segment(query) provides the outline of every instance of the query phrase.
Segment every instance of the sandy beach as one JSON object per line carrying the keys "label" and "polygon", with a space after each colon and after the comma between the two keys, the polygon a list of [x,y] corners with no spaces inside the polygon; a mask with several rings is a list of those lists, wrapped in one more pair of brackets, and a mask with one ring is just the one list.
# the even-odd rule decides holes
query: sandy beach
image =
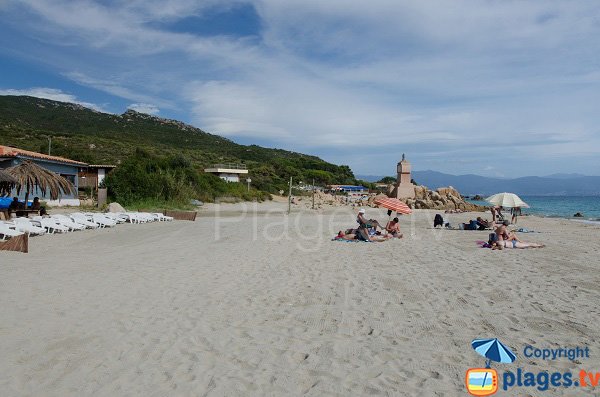
{"label": "sandy beach", "polygon": [[[472,339],[498,337],[518,355],[516,363],[493,365],[499,370],[520,368],[533,371],[600,370],[598,303],[600,278],[597,248],[600,226],[563,219],[520,217],[519,226],[540,232],[519,235],[523,240],[547,243],[543,249],[493,251],[480,248],[475,241],[487,239],[487,231],[432,230],[434,211],[420,210],[400,219],[405,238],[381,243],[349,243],[330,241],[338,230],[354,226],[355,209],[295,210],[287,216],[285,203],[259,204],[206,205],[195,222],[179,221],[138,225],[125,224],[109,230],[87,231],[31,238],[29,254],[0,253],[0,388],[3,396],[297,396],[465,396],[464,376],[467,368],[484,366],[485,360],[470,348]],[[544,361],[523,356],[524,345],[539,347],[590,346],[589,359]],[[533,388],[515,389],[498,395],[575,395],[583,391],[553,387],[543,392]],[[479,214],[448,214],[452,223],[473,219]],[[385,210],[367,209],[367,215],[385,221]]]}

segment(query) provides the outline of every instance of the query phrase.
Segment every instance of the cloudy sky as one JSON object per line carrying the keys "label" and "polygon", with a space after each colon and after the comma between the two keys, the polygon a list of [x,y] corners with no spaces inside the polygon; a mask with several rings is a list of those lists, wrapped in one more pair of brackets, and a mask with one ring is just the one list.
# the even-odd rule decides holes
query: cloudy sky
{"label": "cloudy sky", "polygon": [[244,144],[252,143],[314,154],[338,164],[349,164],[357,174],[391,175],[402,153],[406,153],[414,169],[499,176],[547,175],[558,171],[600,175],[600,6],[596,1],[428,0],[373,0],[367,1],[327,0],[103,0],[0,0],[0,94],[29,95],[79,103],[105,112],[122,113],[128,108],[160,116],[178,119]]}

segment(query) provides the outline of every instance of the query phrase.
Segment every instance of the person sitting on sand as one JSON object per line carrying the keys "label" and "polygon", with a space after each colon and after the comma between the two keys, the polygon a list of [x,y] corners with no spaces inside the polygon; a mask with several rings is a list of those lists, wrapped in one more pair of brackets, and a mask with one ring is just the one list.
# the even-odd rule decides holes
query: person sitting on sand
{"label": "person sitting on sand", "polygon": [[386,230],[388,234],[394,237],[398,238],[402,238],[404,236],[403,235],[400,231],[399,221],[398,217],[396,217],[386,225]]}
{"label": "person sitting on sand", "polygon": [[510,223],[506,220],[504,221],[503,221],[501,225],[495,229],[495,232],[497,236],[497,240],[500,241],[514,241],[521,242],[514,232],[509,232],[507,228],[507,227]]}
{"label": "person sitting on sand", "polygon": [[384,230],[383,226],[376,220],[375,219],[371,219],[367,220],[365,216],[365,212],[367,212],[363,209],[360,209],[357,217],[357,221],[361,226],[363,225],[367,228],[373,228],[376,230],[378,226],[381,230]]}

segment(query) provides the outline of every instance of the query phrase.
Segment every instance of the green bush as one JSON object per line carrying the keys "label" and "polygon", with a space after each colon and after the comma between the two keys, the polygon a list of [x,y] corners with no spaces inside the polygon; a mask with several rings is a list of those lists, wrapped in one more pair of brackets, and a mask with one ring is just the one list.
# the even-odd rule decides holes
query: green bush
{"label": "green bush", "polygon": [[229,183],[212,174],[207,174],[193,168],[190,161],[181,155],[167,156],[154,155],[146,151],[137,149],[135,153],[107,176],[105,182],[110,198],[126,206],[179,208],[188,207],[191,199],[197,199],[202,201],[211,202],[221,197],[235,197],[246,201],[257,200],[261,201],[269,198],[269,194],[252,188],[249,192],[246,185],[242,183]]}

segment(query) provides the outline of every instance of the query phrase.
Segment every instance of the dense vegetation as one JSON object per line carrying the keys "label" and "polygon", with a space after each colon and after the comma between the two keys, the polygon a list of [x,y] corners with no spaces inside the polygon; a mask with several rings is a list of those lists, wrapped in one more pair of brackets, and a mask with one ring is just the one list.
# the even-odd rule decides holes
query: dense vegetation
{"label": "dense vegetation", "polygon": [[[264,192],[275,193],[286,188],[290,176],[299,181],[315,181],[319,184],[353,184],[357,182],[350,168],[328,163],[317,157],[283,150],[265,148],[254,145],[244,146],[177,121],[163,119],[129,110],[121,115],[105,114],[73,104],[23,96],[0,96],[0,144],[48,153],[48,137],[52,138],[52,155],[62,156],[92,164],[115,164],[119,166],[115,172],[121,179],[112,178],[114,194],[132,200],[152,193],[141,187],[139,192],[128,192],[124,187],[126,172],[140,172],[146,168],[159,170],[158,175],[169,182],[161,194],[166,201],[192,194],[196,197],[207,199],[223,194],[244,198],[248,197],[244,184],[224,184],[203,173],[204,168],[216,163],[234,162],[247,164],[253,188]],[[141,162],[140,154],[139,149],[160,166],[150,166]],[[167,167],[164,162],[180,159],[182,167]],[[145,183],[156,183],[159,176],[149,176]],[[173,188],[178,193],[165,193]]]}
{"label": "dense vegetation", "polygon": [[105,184],[112,198],[125,205],[129,205],[168,206],[184,207],[189,204],[191,198],[209,201],[225,197],[235,197],[247,200],[265,200],[269,194],[254,189],[248,190],[246,184],[228,183],[211,174],[196,172],[191,166],[190,161],[181,155],[163,156],[153,155],[138,148],[133,155],[128,158],[105,179]]}

